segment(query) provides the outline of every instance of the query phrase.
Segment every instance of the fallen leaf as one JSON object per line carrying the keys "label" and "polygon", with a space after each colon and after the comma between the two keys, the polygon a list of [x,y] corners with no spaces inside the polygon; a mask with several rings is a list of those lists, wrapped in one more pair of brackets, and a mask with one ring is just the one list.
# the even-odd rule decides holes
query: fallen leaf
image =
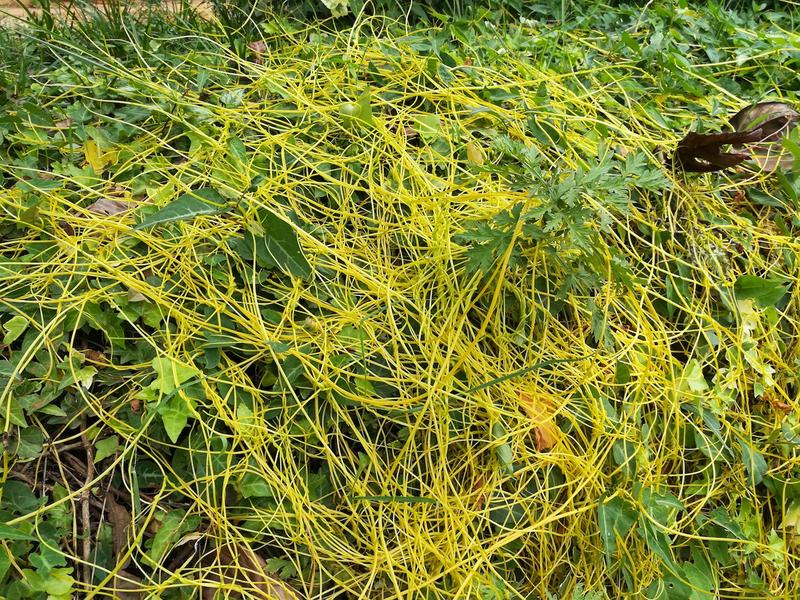
{"label": "fallen leaf", "polygon": [[750,158],[750,154],[739,152],[723,152],[722,148],[726,145],[740,145],[745,143],[758,141],[762,136],[761,128],[747,132],[732,132],[713,134],[706,134],[688,133],[678,145],[674,157],[674,164],[689,172],[711,172],[718,171],[735,166]]}
{"label": "fallen leaf", "polygon": [[731,118],[730,123],[735,132],[750,131],[760,129],[763,133],[760,142],[776,142],[781,140],[794,126],[800,118],[800,114],[790,105],[778,102],[766,102],[744,108]]}
{"label": "fallen leaf", "polygon": [[519,399],[520,405],[523,410],[531,420],[538,424],[535,429],[535,444],[537,451],[542,451],[551,448],[557,444],[561,435],[561,431],[554,422],[554,417],[555,407],[553,402],[542,394],[532,395],[524,393],[520,393]]}
{"label": "fallen leaf", "polygon": [[132,209],[137,203],[121,200],[105,199],[105,198],[96,201],[86,208],[89,212],[103,216],[113,216]]}
{"label": "fallen leaf", "polygon": [[794,163],[794,157],[779,142],[797,125],[800,115],[794,108],[787,104],[779,102],[766,102],[747,107],[738,112],[730,121],[731,125],[737,131],[751,130],[757,128],[762,130],[762,138],[748,147],[753,159],[763,171],[773,171],[779,166],[790,169]]}
{"label": "fallen leaf", "polygon": [[[686,171],[697,172],[712,172],[735,166],[751,158],[764,170],[772,171],[779,165],[792,166],[793,158],[778,142],[800,122],[800,114],[790,105],[779,102],[766,102],[744,108],[729,120],[734,131],[715,134],[704,134],[690,133],[678,144],[672,163]],[[737,152],[723,152],[722,147],[730,144]]]}
{"label": "fallen leaf", "polygon": [[96,350],[91,349],[87,349],[82,351],[82,353],[86,358],[89,362],[105,364],[108,364],[108,361],[104,354]]}
{"label": "fallen leaf", "polygon": [[248,44],[248,49],[253,53],[254,57],[254,62],[257,64],[263,64],[263,54],[267,51],[267,46],[265,42],[261,41],[253,41]]}
{"label": "fallen leaf", "polygon": [[[116,501],[113,493],[109,493],[106,497],[107,504],[109,508],[108,513],[112,531],[112,544],[115,556],[120,556],[126,552],[128,547],[128,534],[132,521],[131,515],[128,510]],[[125,568],[129,561],[120,568]]]}
{"label": "fallen leaf", "polygon": [[[273,600],[300,600],[300,595],[285,583],[272,576],[268,575],[266,561],[250,549],[241,544],[236,544],[231,548],[226,546],[219,549],[217,565],[207,564],[210,576],[225,585],[232,585],[247,592],[256,597]],[[203,600],[215,598],[217,590],[210,588],[203,588]]]}

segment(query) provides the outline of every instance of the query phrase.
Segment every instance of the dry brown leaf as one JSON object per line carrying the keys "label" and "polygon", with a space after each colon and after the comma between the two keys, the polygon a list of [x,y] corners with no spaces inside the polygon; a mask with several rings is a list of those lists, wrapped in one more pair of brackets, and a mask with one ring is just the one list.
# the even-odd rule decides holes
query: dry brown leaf
{"label": "dry brown leaf", "polygon": [[265,42],[261,41],[253,41],[248,44],[248,47],[254,56],[254,62],[257,64],[263,64],[263,54],[267,51],[267,46]]}
{"label": "dry brown leaf", "polygon": [[93,349],[86,349],[81,352],[86,358],[89,362],[105,364],[109,362],[105,355],[101,352]]}
{"label": "dry brown leaf", "polygon": [[[119,556],[127,551],[128,544],[128,531],[132,521],[131,515],[128,510],[116,501],[112,492],[105,497],[109,508],[108,514],[112,529],[112,544],[115,556]],[[121,568],[125,568],[126,564]]]}
{"label": "dry brown leaf", "polygon": [[[260,597],[266,600],[301,600],[301,596],[288,585],[267,573],[268,569],[265,560],[250,549],[241,544],[235,544],[232,550],[227,546],[220,549],[218,557],[218,565],[208,565],[217,575],[216,579],[225,584],[235,585],[248,591],[251,595]],[[214,594],[208,595],[207,590],[216,591],[211,588],[203,588],[203,598],[213,598]]]}
{"label": "dry brown leaf", "polygon": [[113,216],[131,209],[135,206],[136,203],[127,201],[108,199],[104,198],[96,201],[87,207],[87,211],[103,216]]}
{"label": "dry brown leaf", "polygon": [[139,578],[121,569],[115,577],[113,581],[113,586],[114,593],[113,598],[116,600],[140,600],[148,595],[142,590],[145,586]]}
{"label": "dry brown leaf", "polygon": [[[744,108],[729,120],[733,130],[714,134],[702,134],[690,133],[679,143],[671,163],[686,171],[699,172],[711,172],[733,167],[747,160],[754,160],[763,170],[773,171],[780,165],[787,167],[793,166],[794,158],[778,143],[800,122],[800,114],[790,105],[779,102],[764,102]],[[725,146],[730,146],[739,151],[733,152],[722,151]]]}
{"label": "dry brown leaf", "polygon": [[541,394],[532,395],[522,392],[519,397],[520,406],[530,419],[536,423],[535,434],[535,443],[537,451],[542,451],[551,448],[557,444],[561,436],[561,432],[555,423],[554,418],[555,406],[552,400]]}

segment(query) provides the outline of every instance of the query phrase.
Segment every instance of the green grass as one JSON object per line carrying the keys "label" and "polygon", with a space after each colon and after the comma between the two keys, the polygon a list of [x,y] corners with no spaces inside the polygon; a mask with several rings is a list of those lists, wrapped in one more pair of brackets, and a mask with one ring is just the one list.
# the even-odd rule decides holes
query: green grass
{"label": "green grass", "polygon": [[341,21],[295,21],[285,17],[204,22],[186,8],[175,15],[99,15],[67,26],[46,20],[5,31],[0,57],[0,401],[5,432],[0,524],[0,596],[19,598],[111,597],[122,588],[153,598],[280,597],[433,599],[792,598],[798,585],[799,468],[797,235],[800,224],[797,170],[763,173],[752,165],[718,174],[690,175],[663,166],[687,131],[719,131],[742,106],[769,99],[797,103],[795,9],[662,5],[647,9],[559,3],[518,16],[475,10],[460,18],[431,17],[412,26],[367,14]]}

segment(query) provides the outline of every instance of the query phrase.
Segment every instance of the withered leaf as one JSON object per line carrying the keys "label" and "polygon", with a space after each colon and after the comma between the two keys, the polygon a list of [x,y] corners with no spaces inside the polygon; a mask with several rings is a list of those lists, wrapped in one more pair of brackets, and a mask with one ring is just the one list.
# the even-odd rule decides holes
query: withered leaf
{"label": "withered leaf", "polygon": [[131,209],[135,206],[135,203],[121,200],[104,199],[104,198],[96,201],[87,207],[87,211],[103,216],[113,216]]}
{"label": "withered leaf", "polygon": [[535,432],[535,444],[537,451],[542,451],[551,448],[556,445],[561,435],[561,431],[555,423],[555,407],[552,400],[541,394],[531,395],[533,394],[520,393],[519,400],[521,407],[530,419],[536,423]]}
{"label": "withered leaf", "polygon": [[780,165],[786,168],[791,168],[794,163],[794,156],[779,143],[797,124],[800,119],[800,115],[792,106],[779,102],[766,102],[741,109],[730,121],[735,130],[740,131],[759,127],[762,131],[762,138],[748,147],[754,162],[763,170],[772,172]]}
{"label": "withered leaf", "polygon": [[730,132],[714,134],[699,134],[691,132],[679,143],[675,153],[675,164],[685,171],[696,172],[712,172],[735,166],[750,158],[750,154],[739,152],[723,152],[723,145],[739,145],[760,140],[762,136],[761,128],[752,131],[742,132]]}
{"label": "withered leaf", "polygon": [[[774,170],[779,163],[791,164],[778,142],[800,121],[800,114],[792,107],[782,102],[766,102],[744,108],[731,118],[730,123],[735,131],[716,134],[702,134],[690,133],[679,143],[674,155],[673,164],[686,171],[697,172],[712,172],[735,166],[751,158],[764,170]],[[737,151],[724,152],[722,148],[727,145],[733,146]],[[741,151],[746,146],[747,152]]]}
{"label": "withered leaf", "polygon": [[[217,565],[208,565],[211,572],[210,578],[216,579],[223,585],[231,585],[247,590],[251,596],[267,599],[278,600],[299,600],[299,594],[285,583],[267,574],[268,568],[265,560],[253,551],[242,544],[236,544],[231,547],[225,546],[219,549]],[[214,594],[206,594],[206,589],[216,591],[206,587],[203,592],[203,599],[212,598]]]}
{"label": "withered leaf", "polygon": [[730,123],[735,131],[749,131],[759,128],[762,132],[762,137],[757,142],[776,142],[781,140],[794,126],[800,118],[800,114],[792,107],[780,102],[766,102],[744,108],[731,118]]}

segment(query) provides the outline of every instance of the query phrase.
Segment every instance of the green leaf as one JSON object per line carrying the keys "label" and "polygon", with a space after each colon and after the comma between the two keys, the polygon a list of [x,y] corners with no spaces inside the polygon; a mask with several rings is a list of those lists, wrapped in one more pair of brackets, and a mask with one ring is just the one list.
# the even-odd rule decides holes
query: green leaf
{"label": "green leaf", "polygon": [[36,567],[37,572],[43,576],[49,576],[53,570],[57,567],[66,565],[66,555],[52,546],[41,543],[38,552],[30,554],[28,559],[31,565]]}
{"label": "green leaf", "polygon": [[148,216],[132,229],[139,230],[160,224],[188,220],[197,216],[215,214],[225,210],[224,200],[220,194],[211,188],[204,188],[184,194],[163,208]]}
{"label": "green leaf", "polygon": [[296,232],[291,225],[270,211],[266,211],[262,219],[262,223],[266,231],[265,235],[249,240],[245,236],[245,242],[252,242],[251,247],[254,251],[256,262],[263,267],[277,267],[290,274],[302,278],[307,278],[312,274],[312,270],[301,249]]}
{"label": "green leaf", "polygon": [[153,537],[150,548],[145,555],[152,560],[156,564],[160,563],[176,540],[190,527],[190,523],[187,523],[186,515],[186,511],[182,509],[177,509],[166,513],[156,533]]}
{"label": "green leaf", "polygon": [[232,137],[228,143],[228,149],[231,156],[234,159],[234,163],[238,166],[244,167],[248,164],[247,151],[245,146],[241,139],[237,137]]}
{"label": "green leaf", "polygon": [[598,520],[601,539],[603,543],[607,563],[610,564],[612,557],[617,549],[617,537],[624,539],[637,519],[637,512],[634,506],[624,498],[616,497],[606,501],[601,497],[598,506]]}
{"label": "green leaf", "polygon": [[95,442],[95,450],[94,463],[99,462],[106,458],[115,454],[119,446],[119,440],[118,436],[114,435]]}
{"label": "green leaf", "polygon": [[692,392],[701,392],[707,390],[709,387],[707,382],[703,375],[702,367],[696,359],[691,359],[686,365],[683,376],[686,383]]}
{"label": "green leaf", "polygon": [[8,345],[10,344],[22,335],[30,323],[29,319],[22,315],[18,315],[13,317],[3,324],[3,328],[6,332],[2,343]]}
{"label": "green leaf", "polygon": [[11,445],[11,452],[21,459],[30,459],[38,457],[41,453],[44,441],[44,437],[40,429],[34,426],[22,429],[19,433],[19,437]]}
{"label": "green leaf", "polygon": [[238,486],[239,491],[244,498],[257,497],[274,497],[272,489],[263,477],[254,473],[248,472],[240,479]]}
{"label": "green leaf", "polygon": [[[495,452],[497,458],[503,472],[508,475],[513,474],[514,469],[513,464],[513,452],[511,446],[507,442],[503,442],[496,447]],[[506,438],[506,433],[502,423],[496,422],[492,427],[492,435],[495,440],[500,440]]]}
{"label": "green leaf", "polygon": [[648,487],[643,489],[641,499],[643,508],[655,521],[666,528],[671,527],[675,520],[676,513],[685,509],[683,503],[673,495],[669,493],[662,494],[653,489]]}
{"label": "green leaf", "polygon": [[169,394],[176,390],[184,383],[194,377],[198,377],[200,373],[195,367],[185,365],[170,357],[155,357],[152,362],[152,366],[157,374],[157,378],[152,382],[150,387],[154,388],[164,394]]}
{"label": "green leaf", "polygon": [[0,522],[0,539],[10,541],[35,541],[36,538],[19,530],[12,526]]}
{"label": "green leaf", "polygon": [[39,506],[39,502],[34,493],[29,486],[21,482],[14,480],[6,481],[2,489],[2,508],[9,509],[18,514],[27,514],[36,510]]}
{"label": "green leaf", "polygon": [[179,436],[188,423],[188,419],[191,413],[188,401],[179,394],[176,395],[159,405],[157,409],[162,418],[162,422],[169,438],[173,443],[177,443]]}
{"label": "green leaf", "polygon": [[736,281],[734,285],[734,293],[737,300],[752,299],[756,301],[761,307],[773,306],[777,304],[787,292],[784,281],[776,279],[766,279],[752,275],[742,275]]}
{"label": "green leaf", "polygon": [[441,125],[439,117],[434,114],[422,114],[416,116],[414,120],[414,129],[426,142],[430,142],[434,141],[440,137],[441,129]]}
{"label": "green leaf", "polygon": [[765,459],[761,453],[753,449],[747,444],[740,440],[740,444],[742,460],[748,473],[748,481],[749,485],[754,486],[760,484],[763,480],[768,470],[768,466]]}
{"label": "green leaf", "polygon": [[74,580],[71,576],[73,568],[61,568],[54,569],[45,576],[31,570],[26,569],[22,569],[23,577],[32,590],[46,593],[49,600],[69,600],[73,590]]}

